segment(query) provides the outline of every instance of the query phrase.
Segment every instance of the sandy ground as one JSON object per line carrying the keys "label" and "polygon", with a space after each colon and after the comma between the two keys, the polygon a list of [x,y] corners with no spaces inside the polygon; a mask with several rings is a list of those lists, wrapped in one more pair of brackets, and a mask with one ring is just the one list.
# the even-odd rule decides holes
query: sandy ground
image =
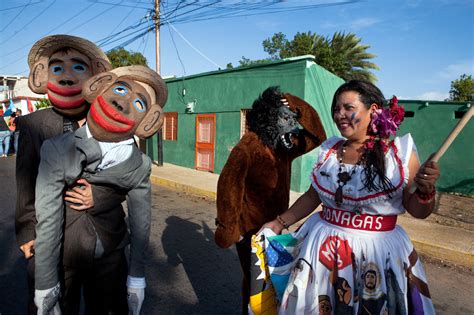
{"label": "sandy ground", "polygon": [[474,229],[474,197],[470,197],[447,193],[439,193],[437,197],[437,208],[431,216],[426,219],[428,220],[440,224],[464,228],[473,231]]}

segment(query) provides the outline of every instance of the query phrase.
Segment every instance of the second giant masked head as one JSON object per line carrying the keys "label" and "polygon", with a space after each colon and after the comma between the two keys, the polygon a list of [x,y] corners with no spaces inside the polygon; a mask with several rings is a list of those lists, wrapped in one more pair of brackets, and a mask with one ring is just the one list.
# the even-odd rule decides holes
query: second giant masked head
{"label": "second giant masked head", "polygon": [[86,81],[83,87],[83,93],[86,99],[91,105],[87,118],[87,124],[94,138],[100,141],[117,142],[130,138],[135,135],[141,138],[146,138],[152,135],[161,128],[163,121],[163,113],[162,109],[167,99],[167,88],[160,76],[154,71],[144,66],[130,66],[116,69],[96,75]]}

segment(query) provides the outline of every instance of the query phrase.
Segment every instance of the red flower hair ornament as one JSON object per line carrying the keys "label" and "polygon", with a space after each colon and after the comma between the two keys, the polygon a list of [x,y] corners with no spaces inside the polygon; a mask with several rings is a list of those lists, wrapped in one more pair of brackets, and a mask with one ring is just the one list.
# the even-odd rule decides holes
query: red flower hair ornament
{"label": "red flower hair ornament", "polygon": [[371,122],[368,129],[368,133],[370,137],[367,141],[365,145],[366,149],[373,150],[375,145],[375,141],[379,140],[383,148],[384,152],[388,152],[388,140],[391,135],[395,136],[398,129],[404,119],[405,110],[403,106],[398,106],[398,100],[396,96],[393,96],[386,107],[380,108],[376,110],[372,115]]}

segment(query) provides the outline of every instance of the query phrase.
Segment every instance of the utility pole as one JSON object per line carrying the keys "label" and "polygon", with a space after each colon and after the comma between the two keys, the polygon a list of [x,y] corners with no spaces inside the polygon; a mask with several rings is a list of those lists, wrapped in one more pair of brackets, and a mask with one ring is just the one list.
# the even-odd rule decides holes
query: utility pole
{"label": "utility pole", "polygon": [[155,0],[155,25],[156,45],[156,71],[159,75],[160,73],[160,14],[160,0]]}
{"label": "utility pole", "polygon": [[[155,23],[156,57],[156,72],[161,75],[160,70],[161,72],[160,61],[160,0],[155,0]],[[163,166],[163,146],[162,129],[157,132],[157,161],[158,166]]]}

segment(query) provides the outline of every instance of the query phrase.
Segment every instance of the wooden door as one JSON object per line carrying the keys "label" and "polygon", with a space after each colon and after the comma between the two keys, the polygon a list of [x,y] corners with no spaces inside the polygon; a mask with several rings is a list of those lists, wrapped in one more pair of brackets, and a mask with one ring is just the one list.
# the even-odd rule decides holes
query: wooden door
{"label": "wooden door", "polygon": [[203,170],[211,172],[215,171],[214,170],[214,159],[215,137],[215,128],[216,114],[202,114],[200,115],[196,115],[196,147],[195,168],[199,170]]}

